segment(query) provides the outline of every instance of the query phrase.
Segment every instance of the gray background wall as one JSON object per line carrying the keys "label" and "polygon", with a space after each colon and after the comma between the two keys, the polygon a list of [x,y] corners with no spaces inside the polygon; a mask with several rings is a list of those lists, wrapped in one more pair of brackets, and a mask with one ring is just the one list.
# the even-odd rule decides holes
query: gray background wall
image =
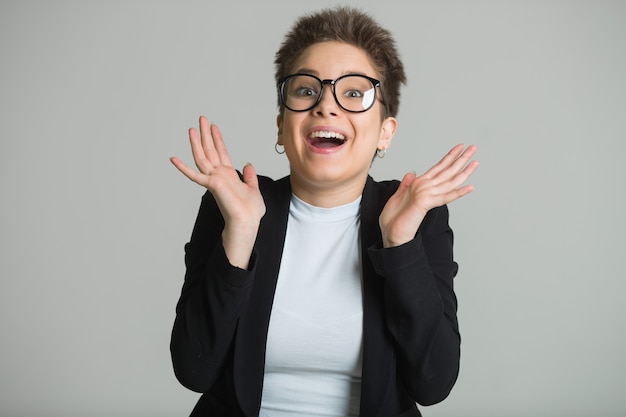
{"label": "gray background wall", "polygon": [[[275,104],[272,59],[283,35],[298,15],[336,2],[269,1],[176,1],[5,1],[0,2],[0,414],[8,416],[186,416],[198,397],[176,383],[169,362],[169,334],[183,277],[183,244],[188,240],[203,190],[180,175],[166,159],[175,154],[190,162],[186,131],[202,113],[221,126],[236,165],[252,161],[260,172],[277,178],[287,173],[286,158],[275,154]],[[457,282],[463,340],[462,371],[452,395],[443,403],[423,410],[426,416],[614,416],[626,414],[625,274],[621,266],[626,240],[623,157],[626,153],[626,2],[620,1],[380,1],[344,2],[362,6],[395,34],[410,77],[399,116],[399,132],[386,158],[375,163],[372,173],[378,179],[401,177],[408,170],[424,171],[455,143],[478,143],[481,167],[474,177],[477,192],[451,206],[451,223],[456,232],[456,255],[461,266]]]}

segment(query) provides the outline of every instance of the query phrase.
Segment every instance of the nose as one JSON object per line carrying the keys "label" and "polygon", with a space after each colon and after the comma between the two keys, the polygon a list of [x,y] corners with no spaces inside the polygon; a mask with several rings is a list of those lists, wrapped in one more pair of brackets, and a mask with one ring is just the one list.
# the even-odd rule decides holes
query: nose
{"label": "nose", "polygon": [[334,96],[334,92],[332,82],[331,80],[324,80],[322,83],[321,95],[319,100],[313,109],[313,112],[321,116],[329,115],[332,116],[337,116],[340,110],[338,105]]}

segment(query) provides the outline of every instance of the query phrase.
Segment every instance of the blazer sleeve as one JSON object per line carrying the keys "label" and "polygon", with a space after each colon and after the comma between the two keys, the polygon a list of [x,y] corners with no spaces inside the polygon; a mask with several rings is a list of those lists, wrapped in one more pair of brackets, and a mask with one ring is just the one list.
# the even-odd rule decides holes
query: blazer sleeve
{"label": "blazer sleeve", "polygon": [[411,397],[421,405],[430,405],[441,401],[447,397],[458,376],[460,353],[460,339],[457,317],[457,302],[453,287],[453,280],[459,268],[453,259],[453,234],[448,224],[448,208],[445,206],[430,210],[413,240],[403,245],[392,248],[373,247],[369,249],[370,258],[377,273],[384,278],[384,297],[387,326],[394,340],[400,377]]}
{"label": "blazer sleeve", "polygon": [[176,307],[176,316],[171,337],[170,349],[174,371],[177,378],[182,385],[196,392],[204,392],[214,384],[223,368],[231,347],[240,313],[247,300],[251,283],[255,273],[256,254],[251,255],[250,270],[244,270],[233,266],[229,263],[223,248],[221,238],[224,222],[216,202],[208,191],[203,197],[190,241],[185,246],[185,258],[186,272],[181,294]]}

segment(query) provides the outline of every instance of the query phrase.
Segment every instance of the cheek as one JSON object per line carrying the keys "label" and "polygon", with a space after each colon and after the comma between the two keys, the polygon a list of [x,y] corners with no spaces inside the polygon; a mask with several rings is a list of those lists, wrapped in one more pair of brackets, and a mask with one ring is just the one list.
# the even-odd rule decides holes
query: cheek
{"label": "cheek", "polygon": [[290,116],[292,117],[287,117],[283,119],[282,130],[283,135],[287,138],[291,139],[299,133],[299,126],[301,125],[301,121],[296,117]]}
{"label": "cheek", "polygon": [[302,134],[303,117],[297,117],[301,114],[295,114],[294,116],[285,118],[283,121],[282,136],[283,140],[283,144],[287,144],[287,146],[292,147],[298,148],[303,144],[301,139],[303,132]]}
{"label": "cheek", "polygon": [[360,127],[361,132],[365,137],[364,142],[369,146],[377,147],[378,143],[381,138],[383,134],[382,130],[382,126],[378,120],[366,124],[362,124],[361,129]]}

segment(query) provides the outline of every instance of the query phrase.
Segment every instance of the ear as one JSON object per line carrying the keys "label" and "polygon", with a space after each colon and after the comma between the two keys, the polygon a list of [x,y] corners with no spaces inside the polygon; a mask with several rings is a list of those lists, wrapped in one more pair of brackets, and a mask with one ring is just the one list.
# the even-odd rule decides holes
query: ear
{"label": "ear", "polygon": [[277,142],[279,145],[283,145],[282,141],[283,125],[283,121],[282,114],[278,114],[276,120],[278,130],[277,135]]}
{"label": "ear", "polygon": [[393,117],[388,117],[383,120],[380,133],[378,144],[378,149],[388,149],[395,134],[397,127],[397,120]]}

